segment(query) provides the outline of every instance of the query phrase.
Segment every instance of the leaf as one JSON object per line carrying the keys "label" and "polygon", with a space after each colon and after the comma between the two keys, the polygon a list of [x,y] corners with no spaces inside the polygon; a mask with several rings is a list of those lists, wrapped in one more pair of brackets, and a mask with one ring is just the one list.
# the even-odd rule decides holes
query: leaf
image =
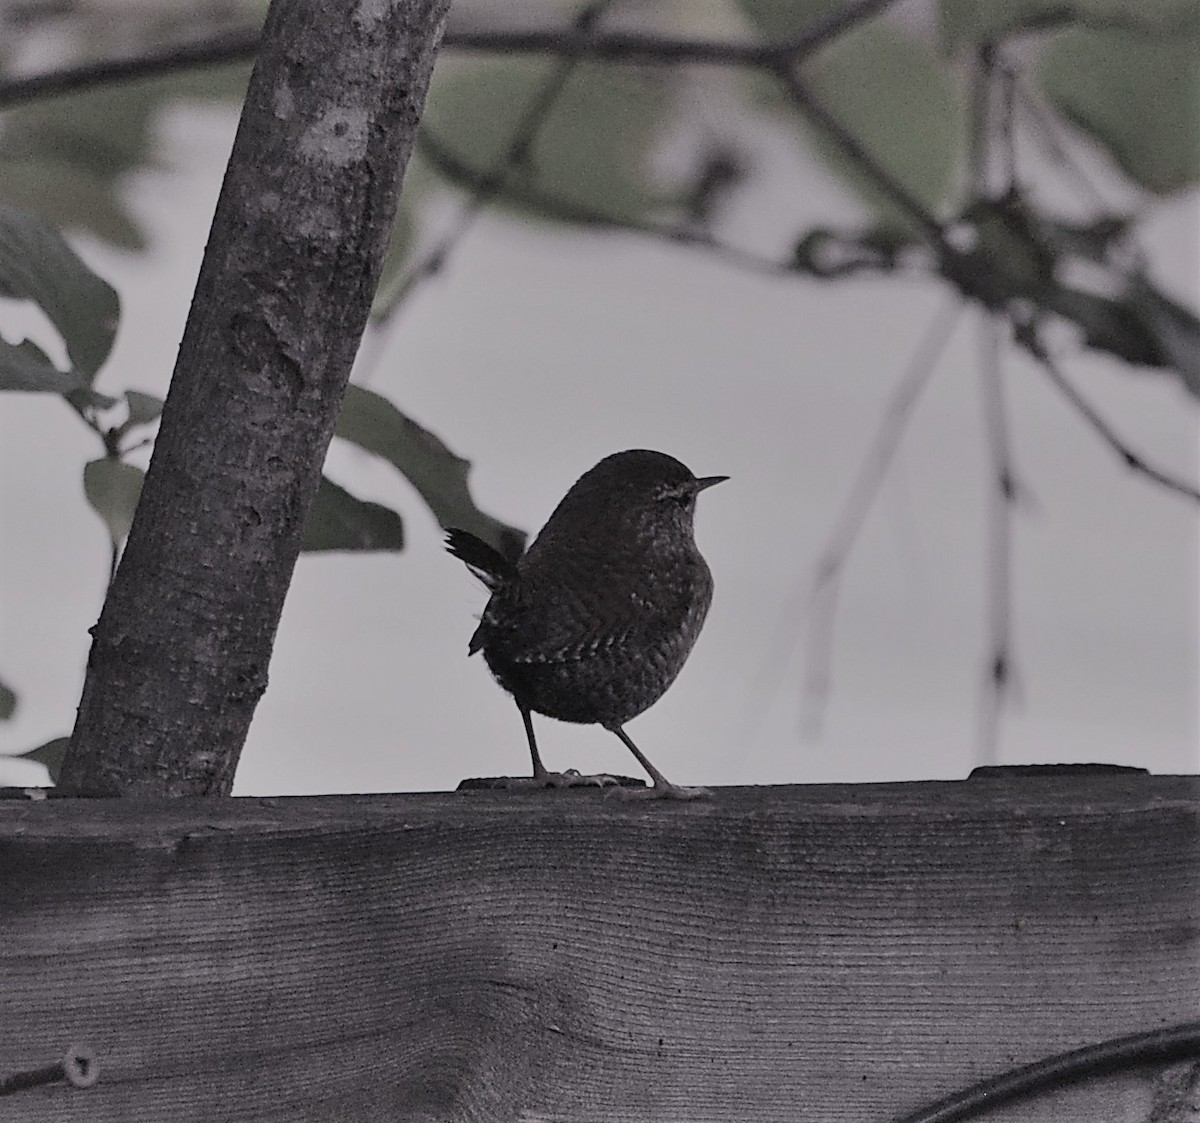
{"label": "leaf", "polygon": [[508,558],[518,557],[523,547],[525,536],[522,532],[481,512],[471,499],[467,482],[470,463],[454,454],[433,434],[409,418],[379,394],[359,386],[349,385],[334,434],[384,459],[401,472],[417,490],[443,527],[456,526],[469,531],[492,545]]}
{"label": "leaf", "polygon": [[0,163],[5,168],[0,180],[0,201],[32,208],[65,227],[84,229],[124,249],[143,249],[145,244],[141,229],[121,198],[122,180],[132,171],[160,165],[155,156],[155,128],[161,111],[181,98],[239,99],[243,96],[250,65],[241,63],[178,73],[147,80],[119,83],[41,100],[6,111],[0,142]]}
{"label": "leaf", "polygon": [[[965,106],[948,66],[932,51],[886,23],[871,22],[858,25],[815,54],[801,69],[801,78],[829,113],[864,146],[877,163],[929,212],[937,215],[945,206],[957,182],[965,125]],[[771,93],[771,106],[804,127],[804,136],[822,159],[868,202],[884,226],[894,231],[913,231],[912,221],[874,185],[871,179],[831,138],[807,124],[793,102],[778,91]],[[786,0],[740,0],[741,6],[770,41],[784,41],[802,33],[842,4],[796,4]]]}
{"label": "leaf", "polygon": [[61,336],[75,370],[90,384],[111,350],[118,325],[120,306],[116,291],[88,268],[52,225],[39,218],[0,203],[0,296],[34,302],[48,317]]}
{"label": "leaf", "polygon": [[0,340],[0,390],[14,391],[66,393],[87,388],[87,383],[77,374],[59,370],[41,348],[28,339],[16,345]]}
{"label": "leaf", "polygon": [[149,424],[157,420],[161,413],[163,405],[163,400],[154,395],[134,390],[126,390],[125,397],[129,413],[126,425],[130,427]]}
{"label": "leaf", "polygon": [[1107,22],[1139,28],[1147,32],[1172,35],[1196,34],[1200,27],[1195,0],[1103,0],[1003,0],[940,0],[938,7],[939,31],[943,50],[948,56],[983,42],[998,40],[1015,33],[1075,24],[1097,27]]}
{"label": "leaf", "polygon": [[1041,302],[1043,306],[1073,321],[1082,330],[1085,341],[1090,347],[1110,353],[1130,364],[1157,367],[1168,366],[1169,359],[1162,349],[1159,341],[1138,310],[1128,298],[1118,299],[1058,284],[1044,293]]}
{"label": "leaf", "polygon": [[121,196],[120,185],[73,166],[65,160],[48,157],[7,158],[0,144],[0,158],[4,163],[4,174],[0,178],[0,202],[22,210],[34,212],[57,227],[85,231],[122,250],[139,251],[145,248],[145,239],[130,209]]}
{"label": "leaf", "polygon": [[114,545],[119,545],[127,537],[140,496],[144,475],[141,469],[118,459],[106,457],[85,464],[83,476],[84,490],[88,501],[104,521]]}
{"label": "leaf", "polygon": [[15,712],[18,700],[15,692],[2,681],[0,681],[0,720],[9,720]]}
{"label": "leaf", "polygon": [[1178,374],[1186,387],[1193,396],[1200,398],[1200,320],[1188,309],[1174,302],[1157,290],[1147,280],[1137,279],[1129,295],[1129,301],[1156,342],[1165,359]]}
{"label": "leaf", "polygon": [[70,742],[70,736],[63,736],[51,740],[33,749],[21,754],[16,754],[16,759],[30,760],[41,764],[47,768],[52,783],[57,784],[62,765]]}
{"label": "leaf", "polygon": [[1200,181],[1200,50],[1194,37],[1159,38],[1116,31],[1073,29],[1058,34],[1039,59],[1036,76],[1054,108],[1104,145],[1114,161],[1133,182],[1159,195],[1178,190]]}
{"label": "leaf", "polygon": [[400,551],[404,546],[403,524],[397,513],[383,505],[359,499],[323,476],[308,516],[302,548],[303,552],[342,551]]}
{"label": "leaf", "polygon": [[[665,202],[668,194],[651,180],[648,154],[669,119],[669,76],[634,67],[583,62],[576,65],[537,133],[527,160],[516,162],[502,181],[500,198],[540,217],[560,217],[554,211],[538,206],[537,196],[547,196],[620,222],[636,220]],[[552,60],[491,59],[448,68],[436,73],[422,124],[455,159],[484,175],[501,166],[525,115],[560,63]],[[538,189],[523,193],[522,183]]]}

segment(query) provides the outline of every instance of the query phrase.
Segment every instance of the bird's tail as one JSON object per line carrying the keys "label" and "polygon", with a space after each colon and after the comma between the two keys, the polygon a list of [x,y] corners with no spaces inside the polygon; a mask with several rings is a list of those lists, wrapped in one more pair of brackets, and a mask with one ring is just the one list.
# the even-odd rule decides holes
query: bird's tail
{"label": "bird's tail", "polygon": [[497,550],[472,533],[456,528],[446,528],[446,548],[453,555],[465,563],[474,575],[478,577],[491,592],[502,585],[512,581],[516,576],[516,567]]}

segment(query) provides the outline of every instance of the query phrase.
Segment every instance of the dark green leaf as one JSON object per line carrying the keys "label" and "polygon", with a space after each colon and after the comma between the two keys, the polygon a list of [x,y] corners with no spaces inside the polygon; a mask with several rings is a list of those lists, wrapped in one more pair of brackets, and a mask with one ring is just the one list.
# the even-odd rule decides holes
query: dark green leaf
{"label": "dark green leaf", "polygon": [[467,481],[470,463],[455,455],[434,435],[406,416],[379,394],[358,386],[349,385],[334,434],[386,460],[399,470],[417,490],[443,527],[456,526],[475,534],[509,557],[518,556],[524,544],[524,533],[481,512],[471,499]]}
{"label": "dark green leaf", "polygon": [[150,424],[160,416],[163,404],[162,399],[150,394],[134,390],[126,390],[125,397],[129,413],[127,423],[129,427]]}
{"label": "dark green leaf", "polygon": [[76,373],[60,371],[37,345],[28,339],[16,345],[0,340],[0,390],[35,392],[49,392],[62,394],[87,388],[87,383]]}
{"label": "dark green leaf", "polygon": [[1112,354],[1131,364],[1158,367],[1166,366],[1169,362],[1153,332],[1129,299],[1117,299],[1060,285],[1046,291],[1042,298],[1042,305],[1071,320],[1080,327],[1089,346]]}
{"label": "dark green leaf", "polygon": [[783,43],[791,41],[807,32],[844,7],[844,0],[739,0],[739,5],[767,40],[773,43]]}
{"label": "dark green leaf", "polygon": [[1058,34],[1040,58],[1037,73],[1048,99],[1060,112],[1103,144],[1119,167],[1134,183],[1163,195],[1200,181],[1200,51],[1196,38],[1160,38],[1117,31],[1071,30]]}
{"label": "dark green leaf", "polygon": [[[652,145],[670,116],[670,76],[641,69],[584,62],[575,67],[537,133],[532,150],[504,176],[500,198],[545,217],[559,217],[559,212],[541,207],[537,198],[546,196],[618,221],[631,221],[662,205],[668,194],[651,180],[648,156]],[[495,59],[450,67],[436,74],[422,124],[456,160],[480,173],[491,173],[504,161],[521,121],[560,63],[556,60]],[[523,183],[538,189],[523,193]]]}
{"label": "dark green leaf", "polygon": [[1156,289],[1148,281],[1140,280],[1135,283],[1129,298],[1166,360],[1180,376],[1188,390],[1200,399],[1200,323],[1194,313],[1171,300]]}
{"label": "dark green leaf", "polygon": [[33,209],[65,227],[85,229],[124,249],[141,249],[145,243],[141,231],[120,197],[124,177],[140,168],[157,166],[154,129],[162,109],[180,98],[240,99],[245,88],[249,64],[232,65],[186,71],[153,79],[125,82],[45,99],[6,111],[0,142],[0,201]]}
{"label": "dark green leaf", "polygon": [[4,682],[0,681],[0,720],[9,720],[13,715],[16,709],[17,703],[17,696],[13,690],[7,686]]}
{"label": "dark green leaf", "polygon": [[302,550],[306,552],[335,551],[400,551],[404,544],[403,525],[399,515],[385,506],[358,498],[323,476],[308,517]]}
{"label": "dark green leaf", "polygon": [[85,496],[104,521],[114,544],[119,545],[127,536],[140,495],[144,474],[140,468],[114,458],[102,458],[85,464],[83,477]]}
{"label": "dark green leaf", "polygon": [[62,765],[70,740],[69,735],[53,739],[27,752],[17,755],[15,759],[22,759],[34,761],[41,764],[47,768],[52,783],[57,784]]}
{"label": "dark green leaf", "polygon": [[940,0],[938,7],[940,37],[944,51],[952,56],[962,49],[1019,32],[1060,27],[1074,23],[1095,28],[1108,24],[1139,28],[1146,32],[1167,35],[1196,34],[1200,29],[1200,14],[1194,0],[1093,0]]}
{"label": "dark green leaf", "polygon": [[59,159],[47,157],[5,158],[0,145],[0,158],[3,162],[4,174],[0,176],[0,202],[21,210],[34,212],[57,227],[85,231],[123,250],[138,251],[145,248],[145,237],[122,196],[120,182],[104,179]]}
{"label": "dark green leaf", "polygon": [[119,300],[115,290],[86,266],[52,225],[39,218],[0,204],[0,296],[34,302],[48,317],[62,337],[74,368],[89,385],[111,350],[118,324]]}
{"label": "dark green leaf", "polygon": [[[956,184],[963,145],[965,107],[953,75],[937,54],[890,25],[878,21],[860,24],[819,51],[804,66],[800,75],[817,100],[871,155],[875,161],[927,211],[936,215],[944,208]],[[911,231],[914,224],[876,186],[871,178],[828,135],[805,125],[803,134],[820,156],[872,206],[882,224],[894,230]],[[741,5],[770,41],[785,41],[809,29],[813,23],[843,5],[836,3],[793,4],[788,0],[741,0]],[[793,122],[804,123],[797,107],[780,89],[771,93],[771,105]]]}

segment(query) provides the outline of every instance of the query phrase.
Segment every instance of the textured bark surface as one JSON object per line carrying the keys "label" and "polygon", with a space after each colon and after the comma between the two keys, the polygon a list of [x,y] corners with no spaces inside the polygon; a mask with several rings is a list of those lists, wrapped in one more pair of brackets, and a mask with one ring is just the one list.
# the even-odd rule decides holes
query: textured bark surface
{"label": "textured bark surface", "polygon": [[[253,1120],[585,1121],[883,1123],[972,1082],[1071,1048],[1200,1017],[1200,777],[1124,777],[718,790],[712,801],[683,805],[625,803],[591,790],[516,797],[487,793],[296,799],[0,802],[0,1077],[50,1064],[74,1042],[92,1047],[102,1069],[96,1087],[45,1086],[0,1101],[22,1123]],[[988,1118],[1099,1123],[1181,1119],[1192,1079],[1186,1066],[1143,1068],[1045,1093]]]}
{"label": "textured bark surface", "polygon": [[273,640],[323,462],[385,252],[404,167],[412,148],[449,0],[273,0],[225,179],[139,508],[116,578],[96,628],[76,727],[60,780],[63,790],[89,794],[227,794],[250,721],[265,684]]}

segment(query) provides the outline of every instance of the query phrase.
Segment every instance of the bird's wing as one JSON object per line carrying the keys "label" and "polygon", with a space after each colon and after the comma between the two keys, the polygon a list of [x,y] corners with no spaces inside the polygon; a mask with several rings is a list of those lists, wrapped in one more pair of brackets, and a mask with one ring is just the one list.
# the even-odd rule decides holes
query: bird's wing
{"label": "bird's wing", "polygon": [[651,650],[666,641],[675,630],[684,607],[667,606],[632,596],[628,604],[616,603],[607,589],[600,598],[584,594],[569,586],[533,589],[520,581],[510,594],[500,593],[484,612],[479,631],[480,644],[500,649],[508,659],[520,663],[546,663],[567,662],[594,657],[608,649],[632,647]]}

